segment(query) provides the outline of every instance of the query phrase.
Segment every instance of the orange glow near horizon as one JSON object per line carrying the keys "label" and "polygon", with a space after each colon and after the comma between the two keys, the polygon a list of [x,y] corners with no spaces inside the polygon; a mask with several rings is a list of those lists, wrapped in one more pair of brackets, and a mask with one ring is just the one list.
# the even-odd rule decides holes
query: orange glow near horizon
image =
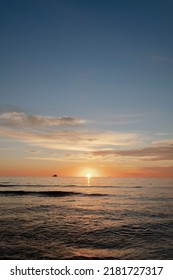
{"label": "orange glow near horizon", "polygon": [[58,177],[85,177],[89,178],[98,177],[173,177],[173,167],[148,167],[124,166],[115,166],[107,164],[98,164],[94,163],[90,164],[82,162],[74,163],[57,164],[57,162],[48,162],[44,161],[44,162],[33,161],[29,164],[25,164],[22,162],[18,162],[18,165],[14,165],[12,161],[7,165],[7,163],[0,167],[0,176],[22,176],[49,177],[56,173]]}
{"label": "orange glow near horizon", "polygon": [[24,159],[18,158],[18,161],[14,160],[9,160],[9,158],[4,159],[3,164],[0,169],[0,176],[30,176],[37,177],[50,177],[54,174],[57,174],[58,177],[85,177],[89,178],[98,177],[173,177],[173,166],[130,166],[126,165],[122,166],[118,165],[118,163],[115,165],[111,164],[108,162],[94,162],[90,161],[84,162],[64,162],[58,161],[34,160],[30,160],[24,161]]}

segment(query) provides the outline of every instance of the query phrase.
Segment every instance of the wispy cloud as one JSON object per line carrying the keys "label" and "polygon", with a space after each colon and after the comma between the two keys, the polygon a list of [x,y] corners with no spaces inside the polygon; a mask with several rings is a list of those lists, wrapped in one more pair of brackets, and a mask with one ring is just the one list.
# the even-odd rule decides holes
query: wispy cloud
{"label": "wispy cloud", "polygon": [[173,64],[173,59],[169,57],[158,55],[152,55],[151,57],[155,62],[160,63],[164,63]]}
{"label": "wispy cloud", "polygon": [[140,158],[154,161],[165,160],[173,160],[173,140],[168,140],[170,141],[165,141],[159,144],[158,143],[152,146],[150,146],[138,149],[122,150],[121,151],[115,150],[105,150],[97,151],[93,152],[93,155],[97,157],[116,157],[120,156],[123,157],[127,157]]}
{"label": "wispy cloud", "polygon": [[40,150],[32,149],[30,149],[29,152],[33,154],[40,154],[42,152]]}
{"label": "wispy cloud", "polygon": [[[163,54],[156,54],[139,52],[127,51],[121,51],[121,55],[125,56],[123,57],[128,57],[132,59],[146,59],[144,60],[149,59],[151,62],[151,60],[155,62],[155,63],[172,64],[173,64],[173,58],[169,56],[167,56]],[[173,0],[169,0],[171,1]]]}
{"label": "wispy cloud", "polygon": [[16,139],[30,144],[52,149],[77,150],[86,151],[90,151],[98,149],[110,149],[114,147],[120,146],[129,147],[139,145],[143,142],[143,140],[140,134],[131,132],[124,133],[116,132],[104,132],[85,130],[67,130],[47,129],[34,131],[21,129],[20,128],[14,129],[8,127],[0,126],[0,136],[3,137]]}
{"label": "wispy cloud", "polygon": [[30,144],[51,149],[67,150],[76,151],[78,150],[83,151],[93,151],[99,149],[110,149],[121,146],[122,147],[130,147],[137,146],[143,143],[144,137],[141,133],[133,132],[103,131],[92,130],[86,129],[86,126],[80,126],[87,122],[83,120],[70,117],[60,117],[58,118],[33,115],[31,116],[24,113],[11,112],[7,112],[0,115],[0,136],[6,138],[12,138]]}
{"label": "wispy cloud", "polygon": [[3,148],[5,147],[1,148],[0,146],[0,151],[12,151],[14,149],[12,148]]}
{"label": "wispy cloud", "polygon": [[28,115],[22,112],[6,112],[2,114],[0,114],[0,124],[6,126],[14,126],[33,127],[53,126],[65,126],[78,125],[86,123],[84,120],[70,117],[54,117],[48,116],[32,115]]}
{"label": "wispy cloud", "polygon": [[[173,140],[164,140],[146,145],[148,141],[148,136],[141,132],[129,132],[107,131],[90,130],[85,127],[80,125],[86,123],[84,120],[71,117],[52,117],[32,115],[32,116],[23,113],[11,112],[7,113],[0,114],[0,136],[4,138],[14,139],[32,146],[32,154],[36,153],[37,149],[46,148],[52,150],[57,150],[58,152],[59,159],[63,158],[69,160],[97,160],[101,158],[105,160],[113,161],[117,158],[125,158],[146,160],[150,161],[173,160]],[[42,158],[53,160],[53,156],[48,157],[46,156]],[[34,158],[41,159],[41,157],[36,157]]]}
{"label": "wispy cloud", "polygon": [[[113,124],[118,125],[131,124],[139,122],[140,119],[144,117],[144,114],[117,114],[110,116],[106,117],[103,121],[104,124],[110,124],[108,125]],[[148,118],[148,115],[147,116]]]}

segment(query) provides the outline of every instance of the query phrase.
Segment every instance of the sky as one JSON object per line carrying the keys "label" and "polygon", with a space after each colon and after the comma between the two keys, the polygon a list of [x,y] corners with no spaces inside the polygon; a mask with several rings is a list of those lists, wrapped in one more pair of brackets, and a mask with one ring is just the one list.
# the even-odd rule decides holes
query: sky
{"label": "sky", "polygon": [[77,0],[0,0],[0,176],[51,176],[55,173],[59,176],[85,176],[89,173],[93,176],[130,177],[173,177],[173,172],[173,35],[173,19],[172,15],[173,5],[173,0],[89,0],[85,1]]}

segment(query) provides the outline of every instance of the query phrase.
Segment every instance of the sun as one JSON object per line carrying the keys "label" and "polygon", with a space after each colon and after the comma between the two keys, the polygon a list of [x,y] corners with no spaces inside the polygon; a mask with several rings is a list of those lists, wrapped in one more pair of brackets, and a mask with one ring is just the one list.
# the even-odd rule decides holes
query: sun
{"label": "sun", "polygon": [[87,173],[86,176],[89,180],[92,176],[92,174],[91,173]]}

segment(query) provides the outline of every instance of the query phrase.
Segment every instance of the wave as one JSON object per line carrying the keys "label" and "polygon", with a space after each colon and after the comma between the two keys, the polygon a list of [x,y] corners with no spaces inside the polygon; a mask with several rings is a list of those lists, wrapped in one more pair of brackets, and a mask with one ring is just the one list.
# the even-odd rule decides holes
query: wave
{"label": "wave", "polygon": [[16,191],[0,191],[0,195],[9,196],[36,196],[53,197],[60,197],[64,196],[77,195],[82,194],[80,193],[75,192],[59,191],[25,191],[20,190]]}
{"label": "wave", "polygon": [[15,184],[17,185],[11,184],[0,184],[0,188],[4,188],[11,187],[9,188],[14,187],[23,187],[21,188],[26,187],[38,187],[36,188],[42,187],[40,188],[47,187],[60,187],[63,185],[44,185],[30,184],[17,184],[19,185]]}
{"label": "wave", "polygon": [[62,191],[24,191],[20,190],[16,191],[11,191],[11,190],[9,191],[0,191],[0,196],[33,196],[50,197],[59,197],[72,196],[76,195],[85,196],[108,196],[107,194],[91,193],[90,194],[78,192]]}
{"label": "wave", "polygon": [[[57,184],[53,185],[47,184],[49,185],[44,184],[40,185],[36,184],[13,184],[1,183],[0,186],[0,188],[15,187],[35,187],[39,188],[48,187],[63,187],[63,186],[67,188],[73,188],[75,187],[86,188],[89,186],[87,185],[74,185],[76,184],[71,185],[67,185]],[[142,188],[145,186],[136,185],[138,186],[123,186],[103,185],[93,185],[94,188],[107,189],[117,189],[122,188],[120,189],[133,188]],[[92,188],[92,185],[91,186]]]}
{"label": "wave", "polygon": [[110,196],[107,194],[103,194],[95,193],[91,193],[89,194],[83,194],[86,196]]}
{"label": "wave", "polygon": [[4,184],[0,184],[0,186],[1,188],[6,187],[17,187],[18,185]]}

